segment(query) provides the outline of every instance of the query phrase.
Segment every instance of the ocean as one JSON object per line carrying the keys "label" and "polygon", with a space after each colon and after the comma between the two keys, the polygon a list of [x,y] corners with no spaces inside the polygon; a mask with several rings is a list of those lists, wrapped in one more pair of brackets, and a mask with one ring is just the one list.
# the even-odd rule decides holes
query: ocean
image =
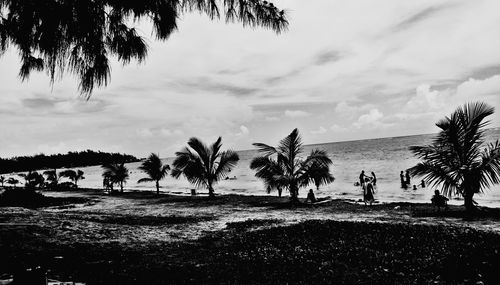
{"label": "ocean", "polygon": [[[428,134],[420,135],[339,142],[311,145],[304,146],[304,156],[316,148],[326,150],[333,163],[331,170],[336,179],[333,183],[321,187],[317,192],[314,185],[300,191],[300,196],[305,197],[309,188],[313,188],[317,197],[331,196],[333,198],[356,200],[362,199],[362,190],[354,185],[363,169],[368,176],[373,170],[377,177],[377,190],[375,194],[376,200],[380,202],[428,202],[436,188],[428,186],[424,188],[420,188],[420,179],[414,177],[411,183],[418,186],[417,190],[404,190],[400,188],[399,172],[415,165],[419,161],[409,152],[409,147],[413,145],[422,145],[430,143],[435,135]],[[269,195],[277,195],[277,191],[267,194],[263,183],[254,176],[254,171],[249,168],[250,160],[258,154],[256,150],[238,151],[240,160],[236,168],[230,173],[230,177],[236,176],[236,180],[222,180],[214,187],[217,194]],[[130,172],[130,177],[126,184],[125,189],[144,190],[151,191],[155,190],[154,183],[137,183],[137,181],[145,175],[138,169],[140,162],[126,164]],[[169,176],[161,182],[161,192],[177,194],[189,194],[194,187],[182,178],[177,180]],[[79,182],[79,187],[98,188],[102,187],[102,168],[97,166],[78,168],[85,172],[85,179]],[[500,185],[495,185],[481,194],[477,194],[473,197],[481,206],[500,207]],[[500,128],[488,130],[486,138],[489,143],[500,138]],[[450,204],[459,204],[463,203],[459,196],[450,200]],[[164,163],[171,164],[174,158],[164,158]],[[200,193],[206,193],[207,189],[196,189]],[[283,195],[289,195],[285,191]]]}

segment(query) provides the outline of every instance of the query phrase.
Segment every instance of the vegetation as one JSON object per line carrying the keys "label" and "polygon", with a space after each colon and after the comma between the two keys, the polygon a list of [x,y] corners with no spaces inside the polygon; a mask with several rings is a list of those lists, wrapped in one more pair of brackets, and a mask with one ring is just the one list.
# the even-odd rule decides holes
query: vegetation
{"label": "vegetation", "polygon": [[90,150],[79,152],[69,152],[66,154],[59,154],[49,155],[39,154],[32,156],[22,156],[9,159],[4,159],[0,158],[0,173],[7,173],[28,171],[38,169],[74,168],[95,165],[100,165],[121,162],[133,162],[140,161],[135,156],[117,153],[97,152]]}
{"label": "vegetation", "polygon": [[34,172],[30,171],[28,173],[24,174],[25,173],[19,174],[19,176],[24,178],[25,180],[25,188],[30,189],[40,188],[44,186],[45,179],[44,179],[43,175],[35,171]]}
{"label": "vegetation", "polygon": [[498,140],[495,142],[485,146],[484,135],[484,129],[488,122],[484,120],[494,113],[494,108],[481,102],[467,104],[456,109],[451,115],[439,121],[436,125],[441,129],[432,144],[424,146],[414,146],[409,149],[422,161],[409,170],[413,175],[422,176],[435,186],[440,185],[444,194],[449,196],[454,195],[459,195],[463,196],[466,209],[471,213],[475,208],[473,198],[474,194],[482,192],[492,184],[498,184],[500,180],[500,144]]}
{"label": "vegetation", "polygon": [[139,179],[137,183],[150,182],[155,182],[156,186],[157,194],[159,194],[159,187],[160,189],[159,181],[163,179],[167,176],[170,169],[170,165],[164,165],[158,155],[152,152],[149,157],[142,163],[139,169],[146,173],[148,177]]}
{"label": "vegetation", "polygon": [[19,180],[15,178],[11,177],[9,177],[6,182],[6,183],[11,185],[15,187],[16,187],[17,184],[19,184]]}
{"label": "vegetation", "polygon": [[75,184],[75,188],[78,188],[78,181],[86,178],[82,175],[84,175],[84,172],[81,170],[63,170],[59,175],[60,177],[64,177],[69,179]]}
{"label": "vegetation", "polygon": [[109,56],[115,56],[123,65],[133,60],[142,61],[147,57],[148,48],[145,40],[132,25],[138,23],[134,20],[148,19],[152,22],[154,34],[158,40],[166,40],[177,28],[177,19],[187,12],[197,11],[207,15],[212,19],[218,19],[223,13],[227,22],[239,21],[246,26],[269,28],[278,33],[286,29],[288,24],[284,10],[277,9],[271,2],[259,0],[234,1],[230,0],[123,1],[99,0],[81,0],[77,1],[63,0],[25,0],[21,1],[9,0],[0,0],[0,56],[12,45],[17,47],[21,60],[20,77],[25,81],[32,71],[46,71],[52,81],[63,76],[64,71],[68,71],[76,75],[79,80],[79,90],[89,97],[94,87],[106,86],[110,78],[111,70]]}
{"label": "vegetation", "polygon": [[327,165],[316,162],[314,162],[307,168],[306,172],[309,177],[311,183],[315,185],[317,190],[319,190],[320,186],[329,184],[333,182],[334,182],[335,178],[334,177],[330,172],[329,166]]}
{"label": "vegetation", "polygon": [[188,142],[188,146],[181,151],[176,153],[176,157],[173,163],[173,169],[171,174],[174,178],[178,178],[183,174],[189,182],[199,187],[203,186],[208,189],[210,197],[214,197],[214,191],[213,186],[220,180],[226,177],[229,172],[234,168],[239,160],[238,154],[231,150],[221,151],[222,144],[221,136],[209,147],[198,139],[193,137]]}
{"label": "vegetation", "polygon": [[[123,192],[123,187],[129,177],[129,173],[128,169],[123,163],[119,164],[113,164],[103,165],[102,167],[104,171],[102,175],[104,179],[108,180],[111,186],[115,185],[119,185],[120,187],[120,192]],[[110,189],[113,191],[113,188]]]}
{"label": "vegetation", "polygon": [[43,172],[43,175],[47,176],[46,177],[46,187],[53,189],[57,188],[59,181],[59,177],[61,176],[58,176],[56,168],[52,170],[48,170]]}
{"label": "vegetation", "polygon": [[263,180],[268,190],[275,189],[279,191],[286,188],[290,193],[292,201],[297,202],[298,198],[299,188],[308,186],[310,182],[319,183],[318,185],[329,183],[333,181],[333,177],[329,171],[329,166],[332,162],[325,151],[316,149],[311,151],[310,155],[303,159],[300,156],[303,151],[301,138],[297,129],[294,129],[289,135],[279,142],[277,147],[270,146],[262,143],[254,143],[253,145],[257,147],[262,156],[256,157],[251,161],[250,168],[257,171],[255,176]]}

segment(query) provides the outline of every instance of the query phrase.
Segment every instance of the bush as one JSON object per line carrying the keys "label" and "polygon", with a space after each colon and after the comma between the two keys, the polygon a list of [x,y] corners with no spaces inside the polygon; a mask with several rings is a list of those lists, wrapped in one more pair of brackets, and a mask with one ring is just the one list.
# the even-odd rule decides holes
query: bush
{"label": "bush", "polygon": [[42,194],[38,193],[32,189],[22,188],[9,188],[4,191],[0,196],[0,206],[30,207],[35,207],[41,204],[45,198]]}

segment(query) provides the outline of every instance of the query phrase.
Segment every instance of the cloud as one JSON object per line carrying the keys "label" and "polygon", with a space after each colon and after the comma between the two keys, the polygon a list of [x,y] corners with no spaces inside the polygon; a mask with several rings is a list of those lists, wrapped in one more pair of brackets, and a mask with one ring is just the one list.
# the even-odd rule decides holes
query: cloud
{"label": "cloud", "polygon": [[384,117],[383,113],[381,112],[377,109],[370,109],[369,113],[361,115],[358,119],[353,125],[358,128],[361,128],[365,126],[379,127],[384,125],[382,124],[380,120]]}
{"label": "cloud", "polygon": [[295,118],[299,118],[308,117],[310,114],[307,112],[300,110],[285,110],[284,114],[285,114],[286,117]]}
{"label": "cloud", "polygon": [[347,131],[347,129],[338,125],[339,124],[334,124],[330,127],[330,131],[331,130],[334,132],[343,132]]}
{"label": "cloud", "polygon": [[436,15],[437,13],[450,7],[451,5],[449,4],[447,5],[440,5],[436,6],[428,7],[420,11],[419,11],[400,22],[395,25],[393,29],[395,31],[399,31],[408,29],[417,24],[431,17]]}
{"label": "cloud", "polygon": [[137,135],[143,138],[148,138],[153,137],[153,133],[151,129],[147,128],[141,128],[136,131]]}
{"label": "cloud", "polygon": [[313,61],[313,64],[318,65],[324,65],[333,62],[338,61],[341,57],[340,52],[332,50],[328,51],[325,51],[318,53],[315,57]]}
{"label": "cloud", "polygon": [[265,116],[265,121],[270,122],[275,122],[280,121],[280,118],[273,116],[267,116],[266,118]]}
{"label": "cloud", "polygon": [[311,134],[323,134],[327,132],[327,129],[322,126],[320,126],[319,129],[315,130],[313,130],[312,129]]}
{"label": "cloud", "polygon": [[183,135],[183,132],[181,130],[177,129],[173,130],[165,128],[162,128],[158,131],[161,136],[166,137],[178,136]]}
{"label": "cloud", "polygon": [[250,132],[248,128],[246,126],[242,125],[239,128],[240,132],[239,132],[235,135],[240,136],[245,136],[249,134]]}

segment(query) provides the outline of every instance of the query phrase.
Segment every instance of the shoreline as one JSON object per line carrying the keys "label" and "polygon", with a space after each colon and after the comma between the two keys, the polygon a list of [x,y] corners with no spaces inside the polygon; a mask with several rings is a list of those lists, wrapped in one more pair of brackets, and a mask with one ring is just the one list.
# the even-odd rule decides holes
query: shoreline
{"label": "shoreline", "polygon": [[[405,245],[415,239],[432,239],[432,233],[438,233],[437,244],[458,240],[465,233],[468,246],[479,246],[482,239],[487,237],[490,248],[500,247],[500,208],[481,208],[490,215],[465,222],[459,215],[464,208],[460,206],[451,206],[448,212],[436,212],[430,204],[412,203],[382,203],[368,207],[355,202],[335,199],[319,204],[304,204],[292,206],[286,197],[231,195],[217,195],[214,200],[204,196],[174,195],[161,194],[157,196],[154,192],[134,191],[116,195],[104,195],[101,189],[81,189],[70,191],[44,192],[48,196],[58,198],[72,198],[82,202],[34,209],[14,207],[0,207],[0,251],[5,252],[0,269],[0,276],[6,276],[18,270],[39,264],[50,270],[49,277],[60,280],[71,280],[92,284],[162,284],[171,282],[165,274],[169,272],[172,283],[241,283],[248,279],[227,275],[232,270],[247,268],[249,272],[266,272],[259,283],[284,283],[294,281],[285,275],[281,277],[261,268],[267,262],[279,258],[278,252],[285,251],[294,256],[295,248],[309,244],[310,248],[305,250],[315,263],[330,263],[326,265],[316,264],[328,268],[326,275],[313,280],[323,283],[331,274],[343,282],[353,281],[335,270],[341,260],[351,268],[358,268],[351,261],[340,258],[324,260],[324,250],[330,250],[329,242],[346,240],[337,246],[340,251],[373,251],[365,245],[353,245],[347,237],[367,235],[380,242],[393,235],[396,244]],[[404,268],[405,277],[398,275],[352,272],[357,280],[367,280],[371,275],[388,278],[396,283],[411,281],[410,276],[426,283],[432,277],[425,274],[419,277]],[[421,266],[419,262],[408,260],[405,254],[393,252],[393,259],[411,266]],[[294,268],[303,255],[292,258],[287,255],[283,268]],[[155,280],[149,279],[156,273],[166,279]],[[418,254],[421,249],[418,243],[412,251]],[[214,272],[208,276],[210,264],[214,264]],[[295,240],[295,233],[307,238]],[[337,235],[336,230],[346,233],[346,237]],[[282,237],[291,235],[292,244]],[[445,252],[448,257],[453,255],[449,248]],[[432,260],[442,266],[441,259]],[[307,239],[314,240],[317,244],[308,243]],[[427,247],[434,245],[424,242]],[[241,272],[243,278],[247,273]]]}

